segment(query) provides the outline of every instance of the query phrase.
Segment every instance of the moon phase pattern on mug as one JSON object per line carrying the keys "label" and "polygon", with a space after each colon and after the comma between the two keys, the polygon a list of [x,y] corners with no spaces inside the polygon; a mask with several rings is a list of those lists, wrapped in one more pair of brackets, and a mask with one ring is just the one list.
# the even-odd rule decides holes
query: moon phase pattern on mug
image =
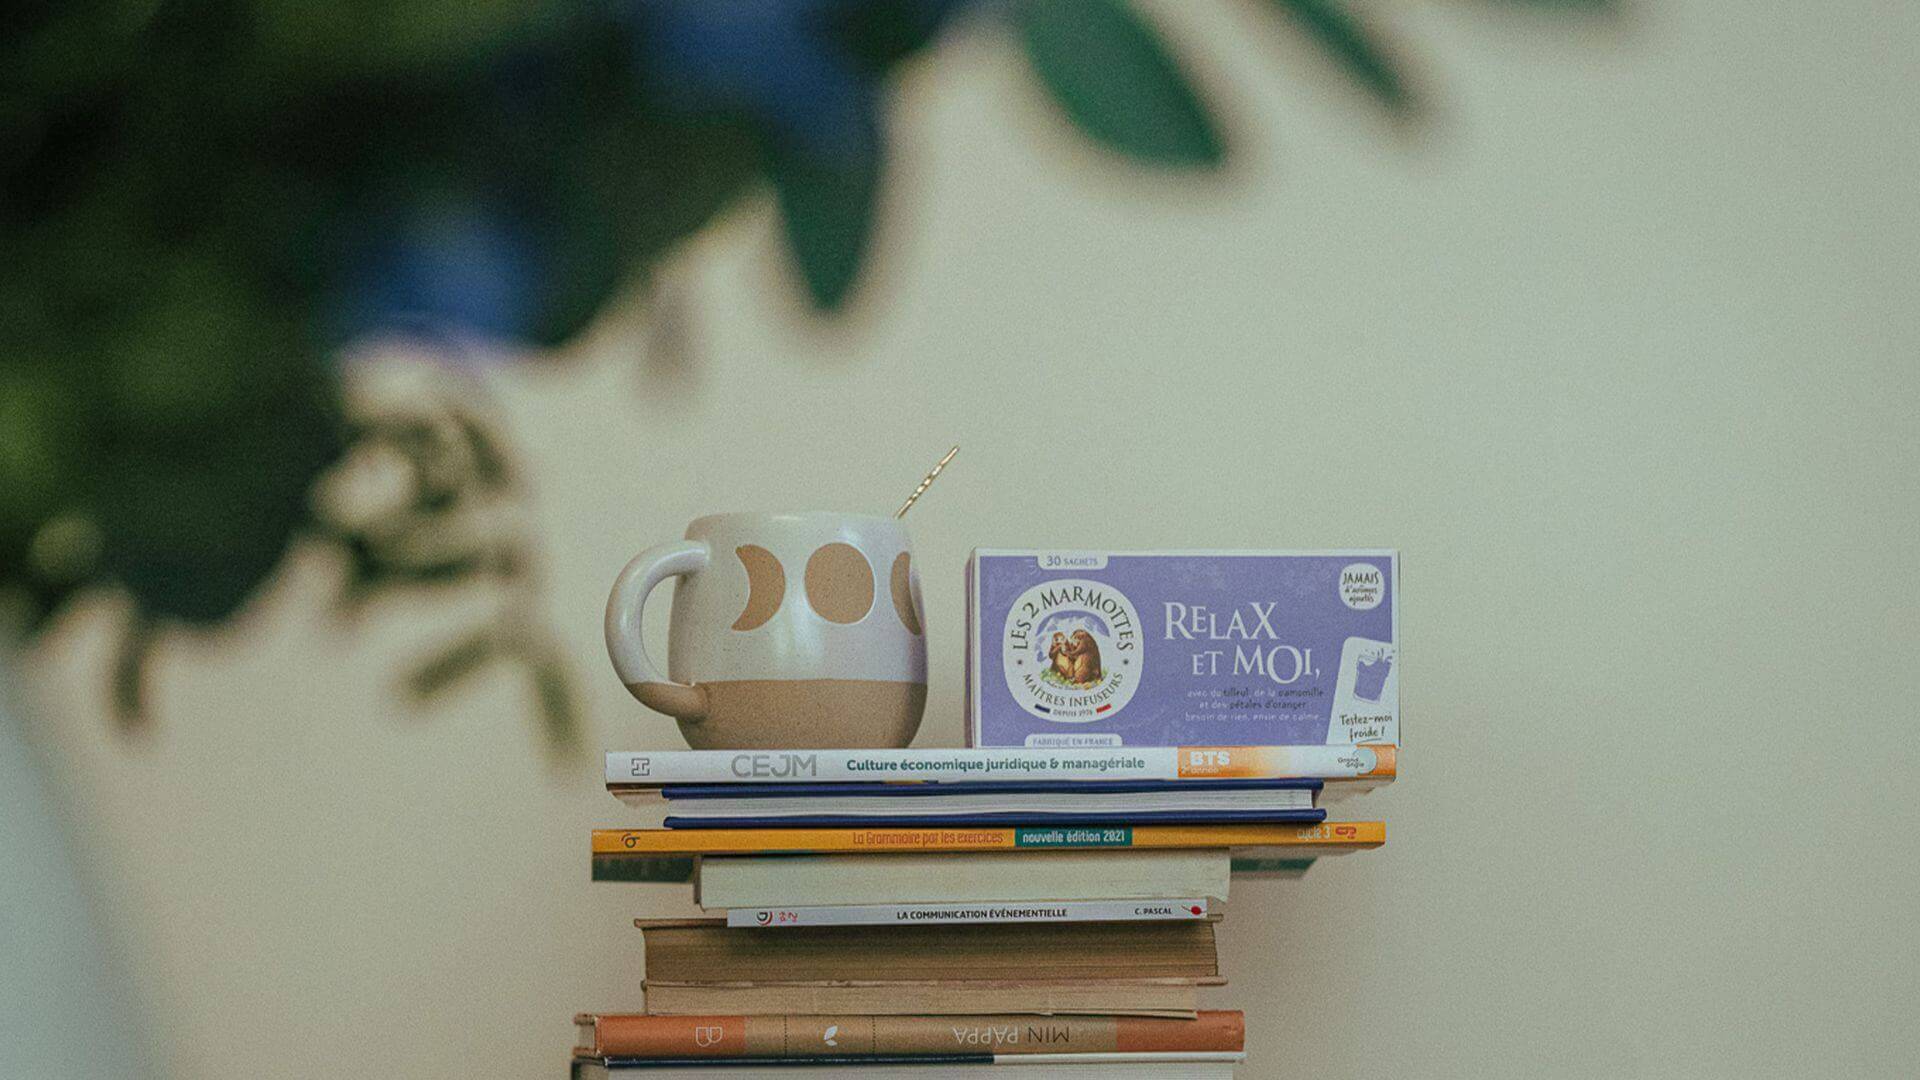
{"label": "moon phase pattern on mug", "polygon": [[[805,580],[808,604],[821,618],[844,625],[860,622],[872,610],[876,586],[870,565],[858,550],[844,543],[833,543],[816,550],[810,557]],[[748,594],[744,608],[729,629],[746,633],[764,626],[778,614],[784,603],[787,584],[786,572],[778,557],[761,545],[747,544],[736,547],[735,554],[747,576]],[[889,592],[893,608],[903,627],[916,637],[925,634],[912,587],[911,554],[901,551],[893,561],[889,576]]]}
{"label": "moon phase pattern on mug", "polygon": [[910,554],[902,551],[893,562],[890,575],[890,593],[896,613],[904,627],[915,636],[923,636],[923,629],[912,591]]}
{"label": "moon phase pattern on mug", "polygon": [[861,621],[873,607],[876,589],[872,567],[860,550],[844,542],[824,544],[809,557],[804,576],[805,589],[809,604],[820,617],[834,623],[848,625]]}
{"label": "moon phase pattern on mug", "polygon": [[737,547],[735,552],[747,573],[749,593],[746,605],[730,629],[737,631],[751,631],[767,623],[779,610],[783,602],[786,589],[786,575],[777,557],[767,549],[758,545],[747,544]]}

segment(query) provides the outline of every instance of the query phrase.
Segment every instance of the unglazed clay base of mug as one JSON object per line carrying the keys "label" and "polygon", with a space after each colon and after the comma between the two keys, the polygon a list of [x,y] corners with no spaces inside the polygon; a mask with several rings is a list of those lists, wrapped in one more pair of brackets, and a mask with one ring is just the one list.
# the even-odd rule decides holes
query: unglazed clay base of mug
{"label": "unglazed clay base of mug", "polygon": [[700,716],[706,714],[708,701],[706,693],[698,686],[690,686],[667,682],[628,683],[628,690],[643,704],[656,711],[673,716]]}
{"label": "unglazed clay base of mug", "polygon": [[[689,745],[697,749],[894,748],[909,746],[922,720],[928,687],[923,683],[874,680],[820,679],[816,680],[741,680],[708,682],[691,689],[705,694],[707,718],[678,724]],[[643,702],[656,689],[686,693],[689,688],[662,684],[643,684],[633,689]]]}

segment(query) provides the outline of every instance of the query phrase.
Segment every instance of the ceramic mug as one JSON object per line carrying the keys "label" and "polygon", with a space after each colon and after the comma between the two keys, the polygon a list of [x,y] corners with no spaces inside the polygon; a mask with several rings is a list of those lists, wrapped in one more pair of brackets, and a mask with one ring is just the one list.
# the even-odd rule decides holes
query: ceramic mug
{"label": "ceramic mug", "polygon": [[[919,580],[904,527],[894,518],[815,512],[719,514],[691,522],[683,540],[650,548],[631,560],[614,584],[604,620],[607,649],[620,679],[640,702],[675,719],[694,748],[905,747],[917,731],[925,707],[927,668]],[[667,675],[661,676],[642,643],[642,617],[649,594],[667,578],[678,578],[672,602]]]}

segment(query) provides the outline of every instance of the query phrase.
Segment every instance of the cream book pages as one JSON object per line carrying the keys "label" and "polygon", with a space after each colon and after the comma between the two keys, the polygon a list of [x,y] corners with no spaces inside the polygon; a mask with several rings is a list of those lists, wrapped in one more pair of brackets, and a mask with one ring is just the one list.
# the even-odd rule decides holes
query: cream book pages
{"label": "cream book pages", "polygon": [[1069,983],[1008,982],[1004,983],[946,982],[942,983],[718,985],[643,984],[646,1011],[660,1015],[758,1015],[850,1013],[884,1015],[1028,1013],[1051,1015],[1110,1015],[1191,1018],[1198,1013],[1197,987],[1225,985],[1222,978],[1176,981],[1116,980]]}
{"label": "cream book pages", "polygon": [[697,900],[706,909],[993,901],[1148,899],[1200,896],[1228,899],[1230,860],[1225,849],[1035,852],[859,855],[709,856],[700,860]]}

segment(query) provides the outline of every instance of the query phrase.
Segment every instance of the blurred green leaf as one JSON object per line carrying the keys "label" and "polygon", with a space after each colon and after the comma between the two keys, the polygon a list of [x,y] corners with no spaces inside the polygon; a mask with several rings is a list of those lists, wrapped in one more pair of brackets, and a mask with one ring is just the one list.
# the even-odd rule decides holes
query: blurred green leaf
{"label": "blurred green leaf", "polygon": [[24,544],[42,521],[51,516],[71,493],[66,490],[83,435],[82,411],[55,372],[30,368],[0,368],[0,534],[11,533],[15,543]]}
{"label": "blurred green leaf", "polygon": [[[657,260],[706,225],[720,211],[737,200],[760,177],[764,166],[758,140],[744,123],[718,119],[692,120],[667,114],[627,90],[605,107],[612,120],[597,141],[568,164],[576,182],[593,196],[558,228],[617,232],[626,258],[616,284],[637,285]],[[551,302],[556,309],[583,311],[588,318],[599,310],[557,297]]]}
{"label": "blurred green leaf", "polygon": [[928,45],[952,12],[952,7],[941,3],[915,2],[911,3],[884,2],[855,5],[840,13],[839,39],[862,69],[878,75]]}
{"label": "blurred green leaf", "polygon": [[537,656],[531,658],[532,668],[531,675],[544,730],[551,749],[562,751],[572,748],[577,742],[580,728],[577,700],[568,668],[556,653],[544,648]]}
{"label": "blurred green leaf", "polygon": [[493,434],[472,415],[465,412],[458,412],[453,419],[472,452],[472,462],[475,478],[483,489],[494,490],[512,487],[515,479],[510,461],[504,449],[496,444]]}
{"label": "blurred green leaf", "polygon": [[838,308],[848,295],[870,243],[881,164],[878,156],[844,160],[822,160],[792,152],[775,152],[770,167],[789,245],[815,307],[826,311]]}
{"label": "blurred green leaf", "polygon": [[4,71],[9,84],[43,93],[76,95],[94,92],[111,82],[141,55],[139,36],[157,3],[117,3],[112,0],[62,0],[48,3],[9,4],[0,34],[0,71]]}
{"label": "blurred green leaf", "polygon": [[1344,0],[1269,0],[1297,27],[1322,48],[1380,103],[1395,113],[1406,114],[1417,110],[1419,103],[1406,82],[1391,52],[1364,23],[1349,11]]}
{"label": "blurred green leaf", "polygon": [[565,23],[567,5],[537,0],[469,0],[456,4],[406,2],[313,4],[294,0],[250,0],[246,6],[252,46],[282,70],[307,78],[390,73],[410,73],[471,63],[474,58],[501,50],[517,40],[544,36]]}
{"label": "blurred green leaf", "polygon": [[216,622],[232,615],[279,563],[294,534],[310,524],[308,491],[315,475],[338,458],[343,444],[330,377],[320,362],[305,367],[286,358],[261,357],[251,387],[254,400],[222,417],[217,429],[153,430],[102,465],[92,511],[103,536],[101,562],[106,577],[124,584],[146,614],[198,623]]}
{"label": "blurred green leaf", "polygon": [[[43,631],[54,616],[83,587],[72,583],[50,584],[33,580],[19,581],[0,575],[0,633],[17,632],[24,636],[34,636]],[[0,560],[14,559],[19,553],[0,549]]]}
{"label": "blurred green leaf", "polygon": [[1211,118],[1159,37],[1120,0],[1029,0],[1018,8],[1018,20],[1026,50],[1037,74],[1072,121],[1092,138],[1136,160],[1176,168],[1213,168],[1221,162],[1224,150]]}
{"label": "blurred green leaf", "polygon": [[445,648],[414,670],[406,679],[406,693],[417,701],[424,701],[445,692],[504,654],[501,639],[491,628],[484,628],[462,638]]}
{"label": "blurred green leaf", "polygon": [[158,623],[143,615],[137,614],[126,629],[114,661],[111,683],[111,700],[113,716],[124,731],[143,727],[148,716],[145,690],[147,662],[159,635]]}

